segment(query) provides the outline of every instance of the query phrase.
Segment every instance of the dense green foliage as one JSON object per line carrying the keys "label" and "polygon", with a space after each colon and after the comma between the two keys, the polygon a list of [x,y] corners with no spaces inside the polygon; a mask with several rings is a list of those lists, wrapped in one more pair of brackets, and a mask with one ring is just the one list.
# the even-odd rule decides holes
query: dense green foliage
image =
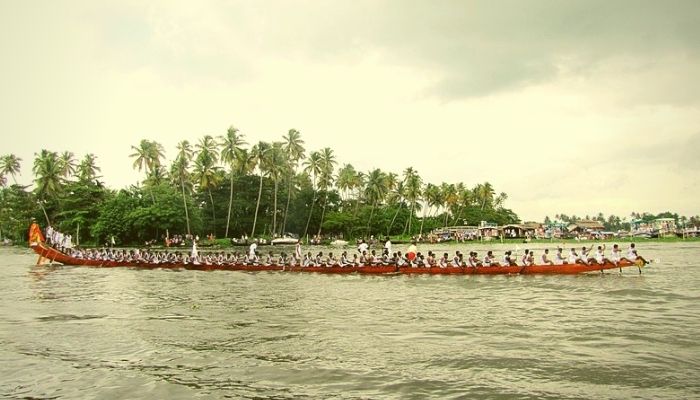
{"label": "dense green foliage", "polygon": [[[205,136],[192,144],[188,141],[179,142],[173,162],[167,168],[164,164],[165,150],[161,144],[147,139],[132,147],[131,166],[144,174],[142,181],[135,186],[117,191],[105,187],[101,181],[95,155],[88,154],[78,163],[72,153],[41,150],[33,161],[34,184],[32,190],[16,184],[15,176],[19,173],[22,160],[10,154],[0,158],[0,234],[15,241],[23,241],[31,218],[48,222],[74,237],[73,242],[96,245],[114,239],[119,245],[140,244],[153,239],[160,241],[167,235],[192,233],[203,238],[212,235],[219,237],[272,236],[290,232],[305,236],[339,236],[351,238],[373,235],[414,236],[447,225],[476,225],[482,221],[503,224],[519,222],[518,215],[503,206],[508,197],[502,191],[499,195],[488,181],[468,188],[464,183],[425,183],[414,168],[407,168],[401,175],[376,169],[362,173],[349,164],[339,166],[332,149],[326,148],[307,154],[300,132],[292,129],[278,142],[259,142],[249,145],[242,133],[232,126],[220,137]],[[611,216],[605,223],[615,227],[623,222]],[[572,221],[571,217],[556,215],[559,221]],[[15,184],[8,186],[10,177]]]}

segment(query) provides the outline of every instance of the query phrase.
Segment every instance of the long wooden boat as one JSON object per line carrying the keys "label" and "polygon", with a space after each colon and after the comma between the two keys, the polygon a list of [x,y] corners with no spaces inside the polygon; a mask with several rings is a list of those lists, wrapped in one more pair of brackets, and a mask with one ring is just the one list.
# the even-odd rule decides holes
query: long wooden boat
{"label": "long wooden boat", "polygon": [[457,267],[449,267],[445,268],[437,267],[398,267],[394,265],[384,265],[313,267],[266,265],[223,264],[161,263],[155,264],[96,260],[76,258],[51,247],[42,242],[29,245],[41,258],[66,265],[99,267],[103,268],[122,267],[130,267],[150,269],[181,269],[196,270],[267,271],[302,272],[310,272],[330,274],[346,274],[353,273],[377,275],[388,274],[420,274],[443,275],[492,275],[515,274],[576,274],[590,272],[601,272],[605,270],[636,266],[641,270],[642,264],[623,261],[617,265],[610,263],[585,265],[587,264],[543,265],[519,266]]}

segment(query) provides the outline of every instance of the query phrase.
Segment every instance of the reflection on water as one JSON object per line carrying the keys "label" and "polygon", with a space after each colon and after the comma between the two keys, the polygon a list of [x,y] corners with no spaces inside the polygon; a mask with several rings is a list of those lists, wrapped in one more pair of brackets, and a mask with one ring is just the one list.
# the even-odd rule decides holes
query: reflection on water
{"label": "reflection on water", "polygon": [[[665,260],[637,274],[637,270],[576,276],[379,276],[225,272],[169,271],[32,265],[36,259],[24,249],[0,249],[0,294],[0,398],[188,398],[199,396],[218,398],[481,398],[699,398],[700,390],[699,318],[697,311],[700,283],[699,244],[639,244],[644,255]],[[453,252],[457,247],[444,246],[433,250]],[[492,245],[499,252],[506,246]]]}

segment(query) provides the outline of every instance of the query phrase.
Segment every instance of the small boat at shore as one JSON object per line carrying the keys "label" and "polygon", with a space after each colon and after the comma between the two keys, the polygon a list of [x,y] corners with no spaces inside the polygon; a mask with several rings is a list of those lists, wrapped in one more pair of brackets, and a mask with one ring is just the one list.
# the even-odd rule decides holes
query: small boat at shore
{"label": "small boat at shore", "polygon": [[273,245],[295,245],[299,240],[300,239],[294,236],[290,235],[289,236],[285,236],[273,239],[269,242]]}
{"label": "small boat at shore", "polygon": [[200,270],[259,271],[310,272],[332,274],[347,274],[352,273],[376,275],[403,274],[458,275],[493,275],[516,274],[576,274],[590,272],[601,272],[605,270],[637,266],[641,274],[642,263],[622,262],[617,265],[611,263],[599,264],[532,265],[527,266],[447,267],[417,267],[389,265],[339,266],[315,266],[311,267],[268,265],[220,264],[169,263],[141,263],[85,259],[73,257],[50,246],[43,242],[34,242],[29,245],[39,256],[40,261],[44,259],[66,265],[107,268],[120,267],[131,267],[149,269],[177,269]]}

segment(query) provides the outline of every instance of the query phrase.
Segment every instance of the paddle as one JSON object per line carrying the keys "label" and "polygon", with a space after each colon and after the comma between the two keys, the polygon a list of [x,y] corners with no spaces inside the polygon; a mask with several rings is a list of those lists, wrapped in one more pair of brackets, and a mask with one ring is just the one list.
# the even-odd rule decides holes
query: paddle
{"label": "paddle", "polygon": [[638,268],[640,274],[642,273],[641,268],[647,265],[654,263],[659,263],[661,259],[655,259],[643,260],[638,258],[638,259],[634,261],[634,263]]}

